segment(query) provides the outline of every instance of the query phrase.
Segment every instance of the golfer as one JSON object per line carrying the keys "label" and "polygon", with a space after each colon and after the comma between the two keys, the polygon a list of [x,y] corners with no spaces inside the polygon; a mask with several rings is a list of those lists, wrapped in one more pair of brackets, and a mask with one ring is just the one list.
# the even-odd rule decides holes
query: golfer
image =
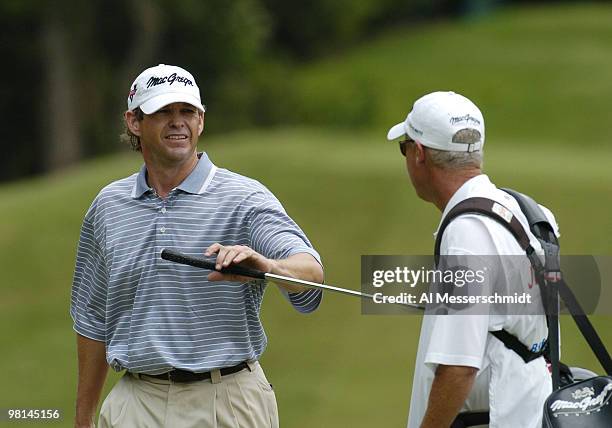
{"label": "golfer", "polygon": [[[551,378],[543,356],[527,363],[489,332],[504,329],[534,352],[541,350],[547,338],[547,328],[545,315],[428,315],[423,318],[415,368],[408,424],[409,428],[449,427],[461,411],[490,411],[490,427],[512,427],[531,428],[540,427],[544,400],[551,393]],[[482,197],[495,200],[510,210],[528,232],[529,227],[516,202],[504,192],[498,189],[482,171],[485,126],[481,112],[469,99],[453,92],[434,92],[417,100],[406,119],[389,130],[388,140],[401,139],[399,144],[412,185],[420,198],[435,205],[442,213],[442,219],[459,202],[472,197]],[[453,256],[496,255],[510,265],[498,273],[509,285],[511,292],[526,289],[531,281],[530,264],[524,252],[509,231],[493,219],[475,214],[467,214],[452,220],[441,238],[440,254]],[[557,227],[550,211],[545,210],[552,224]],[[541,250],[535,238],[530,234],[533,246]]]}
{"label": "golfer", "polygon": [[[322,282],[323,274],[320,258],[301,229],[286,213],[277,199],[261,183],[216,166],[206,153],[197,153],[197,141],[203,130],[205,110],[193,75],[179,67],[161,64],[143,71],[130,87],[124,121],[134,149],[141,153],[145,163],[139,172],[102,188],[84,217],[77,253],[70,308],[77,337],[78,359],[78,382],[75,426],[91,427],[109,366],[125,373],[102,403],[99,427],[277,427],[279,423],[275,395],[258,361],[267,344],[259,313],[266,284],[262,281],[200,270],[162,260],[159,253],[166,247],[216,261],[217,270],[237,263],[266,272]],[[306,313],[316,310],[321,300],[321,291],[283,284],[279,289],[296,310]]]}

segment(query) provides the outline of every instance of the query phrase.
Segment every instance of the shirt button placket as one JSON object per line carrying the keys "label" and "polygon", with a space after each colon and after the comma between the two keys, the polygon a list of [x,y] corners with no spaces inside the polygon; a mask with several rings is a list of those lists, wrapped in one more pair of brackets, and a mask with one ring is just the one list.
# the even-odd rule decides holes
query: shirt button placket
{"label": "shirt button placket", "polygon": [[[160,210],[161,215],[162,214],[166,214],[167,213],[166,202],[164,202],[166,201],[162,202],[162,206]],[[165,226],[162,225],[159,230],[161,232],[159,233],[165,234],[166,230]],[[163,224],[166,221],[162,221]]]}

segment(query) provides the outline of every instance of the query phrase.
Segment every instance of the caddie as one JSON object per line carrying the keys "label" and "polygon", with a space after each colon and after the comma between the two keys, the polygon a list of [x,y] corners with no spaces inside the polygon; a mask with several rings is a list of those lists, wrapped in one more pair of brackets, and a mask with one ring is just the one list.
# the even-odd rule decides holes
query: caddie
{"label": "caddie", "polygon": [[[545,314],[541,312],[528,314],[500,313],[462,315],[426,314],[423,318],[414,374],[408,422],[408,428],[448,427],[464,412],[489,411],[490,427],[511,427],[532,428],[541,427],[543,402],[551,392],[551,378],[544,356],[539,356],[528,363],[491,333],[502,330],[517,338],[524,347],[539,353],[545,344],[548,333]],[[442,213],[441,224],[451,209],[468,198],[479,197],[492,200],[509,210],[528,232],[529,226],[516,201],[506,193],[496,187],[482,171],[485,136],[484,118],[478,107],[466,97],[453,92],[434,92],[419,98],[414,104],[406,119],[389,130],[387,140],[398,140],[412,186],[420,198],[435,205]],[[505,281],[508,293],[525,291],[532,288],[531,266],[523,250],[509,231],[491,218],[472,213],[457,217],[449,223],[442,235],[439,254],[452,257],[495,256],[501,261],[495,272],[488,272],[492,281]],[[541,245],[529,231],[531,245],[540,253]],[[558,234],[557,226],[549,210],[544,211]]]}
{"label": "caddie", "polygon": [[[277,427],[279,423],[275,394],[258,362],[268,343],[259,315],[266,283],[237,276],[199,270],[160,259],[163,248],[172,248],[193,256],[209,256],[219,269],[236,263],[263,271],[322,283],[323,273],[320,257],[298,225],[290,218],[274,195],[260,183],[215,165],[206,153],[197,151],[198,138],[203,132],[205,111],[195,79],[188,71],[176,66],[160,64],[142,71],[130,87],[125,115],[126,132],[134,149],[140,152],[145,163],[139,172],[103,187],[84,217],[77,252],[70,311],[77,335],[78,377],[75,426],[91,428],[109,366],[124,373],[101,405],[99,427]],[[313,312],[321,302],[321,291],[280,284],[280,291],[298,312]]]}

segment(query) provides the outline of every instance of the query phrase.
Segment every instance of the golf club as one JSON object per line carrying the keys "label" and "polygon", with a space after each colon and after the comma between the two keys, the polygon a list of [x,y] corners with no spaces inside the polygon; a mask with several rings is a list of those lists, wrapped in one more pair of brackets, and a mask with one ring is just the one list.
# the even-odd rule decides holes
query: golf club
{"label": "golf club", "polygon": [[[269,280],[280,283],[303,286],[305,287],[336,292],[342,294],[373,300],[374,296],[370,294],[348,289],[298,279],[270,273],[266,273],[261,271],[237,265],[233,265],[217,270],[214,262],[200,258],[187,255],[171,249],[163,249],[161,253],[161,258],[173,262],[214,271],[248,277],[256,279]],[[401,303],[396,304],[422,310],[424,307],[415,304]]]}

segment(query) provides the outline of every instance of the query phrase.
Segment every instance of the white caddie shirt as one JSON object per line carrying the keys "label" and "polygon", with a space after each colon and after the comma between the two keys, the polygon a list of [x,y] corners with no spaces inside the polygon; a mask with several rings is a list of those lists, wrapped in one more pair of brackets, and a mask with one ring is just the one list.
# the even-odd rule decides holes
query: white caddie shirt
{"label": "white caddie shirt", "polygon": [[[546,318],[542,315],[491,315],[427,315],[423,317],[415,367],[408,423],[408,428],[418,428],[424,417],[437,364],[467,366],[479,368],[473,388],[461,411],[490,411],[490,427],[505,428],[511,427],[540,428],[544,400],[552,392],[551,377],[544,358],[540,358],[527,364],[516,354],[488,332],[503,329],[513,334],[529,347],[540,346],[547,335]],[[495,220],[477,214],[467,214],[457,218],[450,223],[444,233],[441,244],[440,255],[524,255],[524,252],[511,234]],[[459,188],[449,201],[441,219],[460,201],[473,197],[485,197],[496,201],[512,211],[529,234],[532,246],[541,254],[541,246],[529,230],[528,224],[515,200],[492,184],[485,174],[470,179]],[[526,257],[502,258],[503,274],[509,283],[520,293],[531,281],[530,263]],[[558,227],[551,212],[542,206],[557,235]]]}

